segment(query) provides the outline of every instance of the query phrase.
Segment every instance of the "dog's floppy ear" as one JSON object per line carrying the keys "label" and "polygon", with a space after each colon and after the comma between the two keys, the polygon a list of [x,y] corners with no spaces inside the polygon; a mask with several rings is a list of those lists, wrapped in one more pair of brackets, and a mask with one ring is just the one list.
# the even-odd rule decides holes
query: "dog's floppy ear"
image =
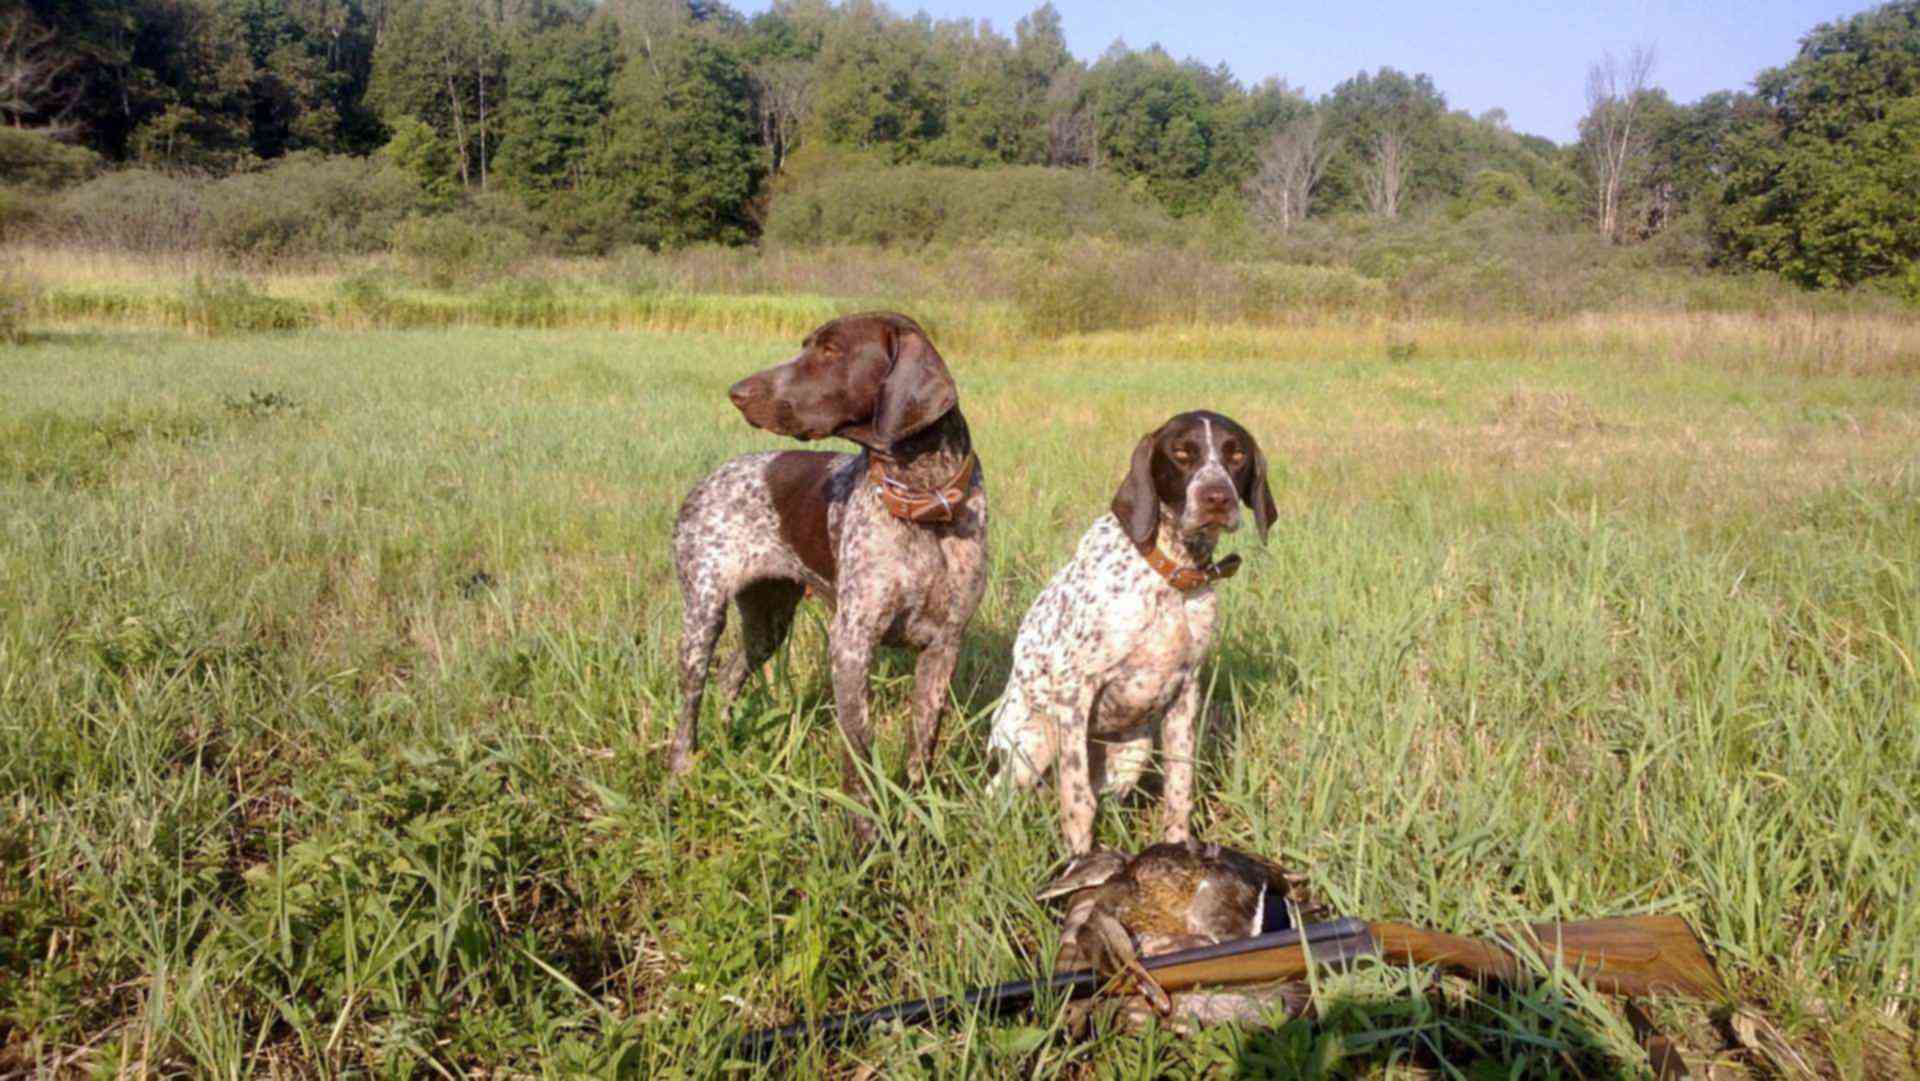
{"label": "dog's floppy ear", "polygon": [[1160,504],[1152,473],[1152,458],[1159,430],[1142,437],[1132,455],[1129,472],[1114,495],[1111,505],[1112,512],[1131,541],[1143,550],[1155,543],[1160,515]]}
{"label": "dog's floppy ear", "polygon": [[1246,440],[1251,451],[1252,463],[1240,493],[1242,501],[1252,510],[1256,527],[1262,543],[1266,542],[1271,527],[1277,516],[1277,509],[1270,491],[1266,455],[1250,434]]}
{"label": "dog's floppy ear", "polygon": [[872,430],[877,443],[888,446],[928,427],[957,405],[957,387],[942,359],[924,333],[916,327],[896,327],[892,336],[892,365],[879,393]]}

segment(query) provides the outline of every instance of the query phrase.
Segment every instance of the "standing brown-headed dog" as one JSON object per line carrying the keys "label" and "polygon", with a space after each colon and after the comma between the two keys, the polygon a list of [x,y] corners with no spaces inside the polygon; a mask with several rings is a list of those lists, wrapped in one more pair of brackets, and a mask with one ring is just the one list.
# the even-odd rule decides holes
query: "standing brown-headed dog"
{"label": "standing brown-headed dog", "polygon": [[994,718],[989,749],[1002,761],[997,786],[1031,787],[1056,766],[1062,830],[1072,853],[1090,851],[1097,792],[1123,794],[1135,785],[1149,761],[1158,728],[1164,757],[1163,841],[1185,841],[1191,812],[1195,723],[1200,710],[1199,668],[1211,644],[1217,604],[1211,583],[1238,570],[1239,556],[1211,561],[1220,533],[1238,529],[1242,502],[1251,509],[1263,543],[1276,514],[1261,448],[1242,426],[1221,414],[1203,411],[1179,414],[1140,440],[1110,510],[1084,534],[1075,556],[1040,594],[1020,625],[1007,693]]}
{"label": "standing brown-headed dog", "polygon": [[[808,334],[794,359],[739,381],[728,393],[750,425],[804,441],[839,436],[863,447],[857,454],[799,451],[756,453],[732,459],[701,481],[684,500],[673,531],[673,556],[685,607],[679,663],[683,702],[670,760],[676,774],[690,769],[709,664],[731,603],[739,610],[745,647],[722,668],[721,685],[729,701],[787,637],[798,602],[809,589],[833,608],[829,629],[832,681],[843,745],[843,786],[864,803],[869,797],[855,761],[869,755],[868,672],[876,645],[917,649],[909,777],[917,783],[931,766],[941,717],[962,634],[985,589],[987,504],[980,471],[951,375],[922,327],[894,313],[869,313],[836,319]],[[871,822],[856,815],[856,830],[870,838]]]}

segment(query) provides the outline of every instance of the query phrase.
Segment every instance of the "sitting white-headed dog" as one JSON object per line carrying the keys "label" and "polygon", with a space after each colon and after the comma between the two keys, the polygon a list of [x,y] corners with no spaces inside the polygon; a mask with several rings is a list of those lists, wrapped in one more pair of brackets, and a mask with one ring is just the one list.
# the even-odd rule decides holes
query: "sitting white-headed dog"
{"label": "sitting white-headed dog", "polygon": [[1138,781],[1152,755],[1155,728],[1162,731],[1164,794],[1162,839],[1185,841],[1193,802],[1194,739],[1202,689],[1198,672],[1212,641],[1217,603],[1211,584],[1237,571],[1239,556],[1211,562],[1219,535],[1238,529],[1241,502],[1250,507],[1263,544],[1276,514],[1263,453],[1243,426],[1216,412],[1182,412],[1140,440],[1110,510],[1085,533],[1074,556],[1041,593],[1021,623],[1007,693],[994,717],[990,748],[1001,761],[996,787],[1030,788],[1057,765],[1062,832],[1072,853],[1091,849],[1097,793],[1125,794]]}

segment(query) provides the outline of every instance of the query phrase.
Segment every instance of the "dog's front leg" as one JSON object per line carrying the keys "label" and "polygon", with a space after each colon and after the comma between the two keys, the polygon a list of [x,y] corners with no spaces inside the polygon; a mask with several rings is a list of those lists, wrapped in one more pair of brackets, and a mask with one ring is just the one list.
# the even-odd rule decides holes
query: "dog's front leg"
{"label": "dog's front leg", "polygon": [[[836,713],[842,737],[841,758],[843,790],[871,813],[872,799],[862,768],[870,763],[871,739],[868,712],[869,673],[879,630],[864,619],[848,614],[858,610],[844,604],[837,608],[828,632]],[[853,828],[862,845],[872,843],[876,830],[869,813],[854,812],[850,817]]]}
{"label": "dog's front leg", "polygon": [[908,763],[908,783],[916,787],[923,783],[933,764],[946,696],[959,653],[957,640],[952,642],[937,642],[921,652],[916,663],[913,709],[913,744]]}
{"label": "dog's front leg", "polygon": [[1061,689],[1050,706],[1050,722],[1055,728],[1054,743],[1059,755],[1056,772],[1062,831],[1071,855],[1083,854],[1092,850],[1094,820],[1097,811],[1096,794],[1092,786],[1088,758],[1091,717],[1099,689],[1097,681],[1087,679]]}
{"label": "dog's front leg", "polygon": [[1189,836],[1193,800],[1196,730],[1201,705],[1202,685],[1197,671],[1188,674],[1186,687],[1164,717],[1162,732],[1165,786],[1162,813],[1162,840],[1168,842],[1185,842]]}

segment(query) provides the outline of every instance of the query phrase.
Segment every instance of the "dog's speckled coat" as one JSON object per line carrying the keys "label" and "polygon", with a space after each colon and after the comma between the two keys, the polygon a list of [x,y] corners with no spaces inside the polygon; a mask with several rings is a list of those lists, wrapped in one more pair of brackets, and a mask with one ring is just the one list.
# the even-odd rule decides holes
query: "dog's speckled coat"
{"label": "dog's speckled coat", "polygon": [[1274,515],[1264,459],[1251,436],[1229,419],[1213,413],[1182,414],[1142,440],[1114,507],[1084,534],[1073,559],[1056,574],[1021,621],[1007,692],[993,719],[989,749],[1001,764],[996,787],[1031,788],[1056,766],[1062,833],[1072,853],[1090,851],[1097,795],[1130,792],[1153,757],[1156,727],[1160,733],[1164,785],[1161,836],[1166,841],[1186,841],[1193,802],[1194,741],[1203,688],[1199,670],[1211,646],[1219,603],[1211,583],[1183,593],[1148,563],[1141,549],[1154,544],[1180,568],[1206,563],[1221,530],[1237,529],[1239,501],[1252,507],[1263,539]]}
{"label": "dog's speckled coat", "polygon": [[[673,530],[673,560],[685,606],[679,662],[683,700],[672,754],[676,771],[689,769],[708,670],[731,601],[740,611],[744,649],[728,658],[719,676],[729,702],[786,638],[797,606],[809,590],[832,608],[828,634],[836,712],[848,746],[842,750],[843,780],[849,792],[864,799],[867,792],[853,761],[869,755],[867,680],[874,650],[879,644],[917,649],[909,775],[917,782],[931,765],[940,720],[962,635],[986,588],[987,501],[979,465],[951,522],[915,525],[889,513],[868,477],[870,450],[854,454],[796,451],[749,454],[729,460],[697,484],[684,500]],[[925,391],[918,383],[943,379],[945,395],[920,393],[933,417],[904,421],[905,433],[888,433],[892,476],[918,488],[937,488],[960,469],[973,448],[945,369],[917,326],[900,316],[872,315],[840,319],[814,332],[796,361],[736,385],[736,401],[754,424],[785,434],[825,432],[881,441],[864,428],[889,399]],[[873,340],[885,342],[886,364],[866,363]],[[810,392],[830,404],[794,403]],[[818,383],[844,381],[821,394]],[[858,831],[869,834],[866,820],[855,818]]]}

